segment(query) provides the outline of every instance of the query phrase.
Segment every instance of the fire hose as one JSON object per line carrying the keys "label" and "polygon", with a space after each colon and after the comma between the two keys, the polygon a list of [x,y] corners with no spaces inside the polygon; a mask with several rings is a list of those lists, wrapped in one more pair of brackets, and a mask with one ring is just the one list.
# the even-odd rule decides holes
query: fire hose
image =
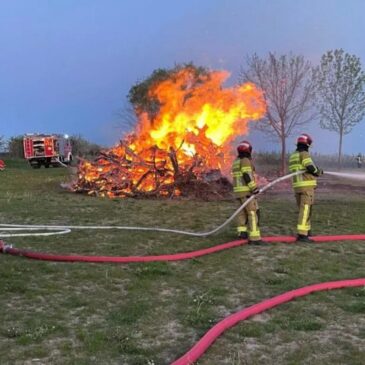
{"label": "fire hose", "polygon": [[[15,248],[8,244],[0,240],[0,253],[23,257],[36,260],[63,262],[77,262],[100,263],[126,263],[149,262],[174,261],[187,260],[200,257],[243,245],[247,243],[247,240],[238,240],[221,244],[198,250],[173,254],[138,256],[104,256],[82,255],[73,255],[55,254],[35,252],[27,250]],[[361,241],[365,240],[365,234],[360,234],[356,235],[317,236],[311,238],[318,243],[338,241]],[[263,237],[263,241],[266,243],[294,243],[296,238],[292,236],[275,236],[273,237]]]}
{"label": "fire hose", "polygon": [[[214,326],[185,354],[177,360],[172,363],[172,365],[190,365],[201,357],[213,343],[221,334],[241,321],[299,297],[304,296],[319,291],[338,289],[346,287],[354,287],[365,286],[365,278],[355,279],[321,283],[304,287],[287,292],[244,309],[223,319]],[[13,248],[0,241],[0,253],[26,257],[38,260],[76,262],[76,261],[100,263],[105,262],[124,263],[139,262],[168,261],[190,259],[241,245],[248,242],[247,241],[235,241],[197,251],[170,255],[117,257],[94,256],[56,255],[30,252]],[[313,237],[315,242],[344,241],[345,240],[365,240],[365,234],[363,235],[323,236],[319,236]],[[294,243],[295,237],[268,237],[264,238],[265,242],[281,242]]]}
{"label": "fire hose", "polygon": [[[253,305],[227,317],[213,327],[184,355],[172,363],[172,365],[187,365],[191,364],[200,358],[217,338],[225,331],[239,322],[257,314],[297,298],[319,291],[338,289],[346,287],[354,287],[365,286],[365,278],[328,282],[311,285],[290,291]],[[52,261],[81,262],[116,262],[121,263],[183,260],[197,257],[239,246],[248,242],[246,240],[235,241],[191,252],[164,255],[138,256],[120,257],[98,256],[61,255],[38,253],[14,248],[0,240],[0,253],[26,257],[31,259]],[[29,230],[48,230],[52,232],[42,233],[1,234],[2,237],[18,236],[62,234],[69,233],[71,229],[111,229],[142,230],[166,232],[182,234],[203,237],[216,233],[234,219],[239,213],[254,197],[253,195],[223,223],[217,228],[207,232],[192,232],[161,228],[139,227],[109,226],[61,226],[0,224],[4,230],[10,231]],[[312,238],[316,242],[342,241],[349,240],[365,240],[365,234],[357,235],[327,236],[317,236]],[[264,242],[282,242],[293,243],[296,238],[288,236],[264,237]],[[299,173],[293,173],[275,180],[264,187],[259,193],[262,193],[280,181],[290,178]]]}
{"label": "fire hose", "polygon": [[[292,173],[276,179],[269,183],[259,190],[258,194],[253,195],[249,198],[223,223],[214,229],[204,232],[195,232],[180,230],[166,228],[152,227],[128,226],[112,226],[68,225],[38,225],[4,224],[0,224],[1,232],[0,233],[0,237],[40,236],[48,236],[69,233],[71,229],[78,230],[122,230],[145,231],[150,231],[170,233],[192,236],[199,237],[206,237],[214,234],[221,230],[226,226],[258,195],[263,193],[278,183],[292,177],[303,173],[303,171]],[[38,233],[3,233],[3,231],[21,231],[24,230],[34,230],[32,231],[46,230],[52,232]]]}
{"label": "fire hose", "polygon": [[253,316],[290,301],[296,298],[305,296],[312,293],[321,291],[339,289],[347,287],[356,287],[365,286],[365,278],[357,278],[359,279],[354,279],[326,282],[307,286],[293,290],[284,293],[253,305],[242,310],[227,317],[212,327],[190,350],[177,360],[170,365],[190,365],[200,358],[212,344],[221,334],[241,321],[243,321]]}
{"label": "fire hose", "polygon": [[[35,225],[13,224],[0,224],[0,238],[9,237],[34,236],[49,236],[69,233],[72,230],[118,230],[141,231],[149,231],[169,233],[191,236],[198,237],[206,237],[214,234],[221,230],[225,227],[257,196],[263,193],[278,183],[300,174],[304,173],[304,171],[299,171],[278,178],[261,188],[256,195],[253,195],[244,202],[227,220],[217,227],[209,231],[203,232],[194,232],[167,228],[135,226],[110,226],[72,225]],[[26,230],[37,231],[46,230],[49,232],[27,233],[4,233],[4,231],[23,231]],[[333,172],[327,172],[325,173],[336,176],[340,174]],[[354,174],[351,179],[357,179],[360,177]]]}

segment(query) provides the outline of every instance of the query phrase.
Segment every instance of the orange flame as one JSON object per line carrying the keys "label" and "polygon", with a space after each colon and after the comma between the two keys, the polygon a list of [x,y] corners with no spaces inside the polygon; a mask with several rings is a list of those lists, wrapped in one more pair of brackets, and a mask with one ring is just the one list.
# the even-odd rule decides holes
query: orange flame
{"label": "orange flame", "polygon": [[[146,112],[139,113],[139,119],[134,133],[128,135],[119,146],[115,147],[107,152],[121,162],[123,169],[116,170],[110,160],[101,158],[95,163],[85,161],[80,164],[78,186],[88,184],[88,192],[109,196],[126,196],[133,191],[150,192],[155,191],[161,186],[173,185],[176,169],[171,159],[171,151],[173,151],[178,165],[183,170],[192,166],[199,156],[199,163],[194,164],[194,172],[197,177],[202,173],[212,170],[227,170],[231,164],[230,144],[236,137],[247,134],[249,121],[259,120],[266,112],[266,107],[261,90],[251,83],[225,89],[221,86],[230,74],[225,71],[212,71],[199,77],[198,82],[190,68],[183,68],[176,72],[173,77],[155,84],[148,92],[149,97],[158,100],[160,107],[158,112],[152,120]],[[152,161],[155,170],[160,171],[160,176],[156,177],[151,168]],[[161,189],[159,195],[169,194],[165,189]],[[115,175],[111,173],[114,167]]]}

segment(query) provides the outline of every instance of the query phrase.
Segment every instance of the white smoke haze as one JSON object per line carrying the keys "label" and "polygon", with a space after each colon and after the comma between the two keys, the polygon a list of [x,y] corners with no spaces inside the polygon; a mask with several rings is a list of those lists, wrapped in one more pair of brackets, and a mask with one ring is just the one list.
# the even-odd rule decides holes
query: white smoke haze
{"label": "white smoke haze", "polygon": [[326,170],[325,175],[331,175],[337,177],[354,180],[364,181],[365,183],[365,173],[351,173],[333,172],[327,172]]}

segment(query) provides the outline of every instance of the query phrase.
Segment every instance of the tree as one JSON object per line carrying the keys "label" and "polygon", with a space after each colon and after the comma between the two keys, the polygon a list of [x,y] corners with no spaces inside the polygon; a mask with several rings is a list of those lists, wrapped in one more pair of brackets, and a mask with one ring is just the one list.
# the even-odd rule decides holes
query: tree
{"label": "tree", "polygon": [[352,129],[363,117],[365,113],[365,94],[364,90],[365,78],[365,74],[362,70],[360,59],[354,55],[346,54],[343,49],[329,50],[322,56],[320,64],[316,69],[315,74],[315,78],[317,86],[317,103],[321,117],[320,122],[321,128],[339,133],[338,164],[341,169],[342,155],[343,136],[350,133]]}
{"label": "tree", "polygon": [[137,116],[144,112],[148,114],[149,119],[153,122],[160,109],[160,101],[150,96],[150,91],[153,86],[169,79],[173,79],[176,74],[183,69],[191,71],[194,77],[192,84],[201,82],[200,76],[210,74],[207,68],[195,66],[193,63],[187,63],[185,64],[177,64],[173,69],[158,69],[152,72],[151,76],[142,81],[137,82],[134,86],[132,86],[128,94],[128,99],[131,104],[132,105]]}
{"label": "tree", "polygon": [[257,54],[247,57],[245,67],[241,69],[239,80],[241,83],[248,82],[252,82],[259,86],[264,92],[264,97],[267,104],[267,114],[262,122],[255,125],[258,130],[279,140],[281,145],[281,173],[284,174],[286,170],[286,140],[292,134],[315,117],[315,111],[312,106],[314,99],[314,85],[311,64],[305,60],[303,56],[290,54],[279,56],[270,52],[267,58],[260,58]]}
{"label": "tree", "polygon": [[23,158],[24,156],[23,141],[23,137],[24,136],[21,135],[17,136],[11,137],[9,141],[8,142],[8,147],[9,155],[10,157],[19,158]]}
{"label": "tree", "polygon": [[87,140],[80,135],[72,135],[70,138],[72,148],[72,152],[74,156],[78,156],[82,157],[89,156],[96,156],[100,151],[102,147],[99,145],[95,143],[93,143]]}
{"label": "tree", "polygon": [[138,119],[135,109],[132,104],[128,101],[126,101],[123,107],[118,111],[117,111],[115,115],[116,115],[117,119],[114,125],[115,128],[123,134],[127,133],[134,129],[137,123]]}
{"label": "tree", "polygon": [[4,148],[6,148],[6,141],[4,137],[5,136],[0,136],[0,152],[4,152]]}

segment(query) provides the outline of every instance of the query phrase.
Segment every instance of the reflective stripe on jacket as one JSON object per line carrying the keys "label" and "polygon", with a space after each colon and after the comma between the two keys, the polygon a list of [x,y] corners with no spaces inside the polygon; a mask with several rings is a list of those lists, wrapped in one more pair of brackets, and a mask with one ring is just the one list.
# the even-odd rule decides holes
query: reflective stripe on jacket
{"label": "reflective stripe on jacket", "polygon": [[[233,163],[232,167],[233,185],[233,190],[236,196],[243,196],[252,191],[257,187],[255,180],[254,172],[255,170],[253,164],[249,158],[237,158]],[[249,180],[248,184],[244,178],[244,174],[248,174]]]}
{"label": "reflective stripe on jacket", "polygon": [[[306,151],[296,151],[291,154],[289,161],[289,169],[291,173],[299,171],[307,171],[307,167],[311,165],[317,170],[318,170],[312,160],[308,152]],[[292,182],[293,188],[296,190],[305,190],[306,188],[311,189],[315,188],[317,185],[316,177],[309,173],[305,172],[305,173],[294,176]]]}

